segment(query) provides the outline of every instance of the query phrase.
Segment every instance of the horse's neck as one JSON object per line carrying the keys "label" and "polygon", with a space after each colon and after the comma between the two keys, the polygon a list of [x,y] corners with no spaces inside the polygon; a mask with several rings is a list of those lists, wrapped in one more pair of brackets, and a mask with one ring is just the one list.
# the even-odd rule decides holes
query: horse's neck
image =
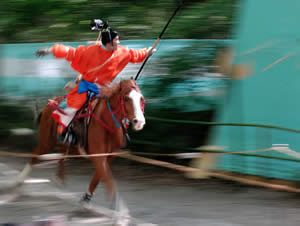
{"label": "horse's neck", "polygon": [[[104,120],[105,120],[106,123],[112,122],[112,124],[115,123],[112,118],[112,112],[119,123],[122,119],[122,108],[121,110],[119,95],[114,95],[107,100],[107,98],[101,98],[96,107],[95,106],[95,111],[96,115]],[[109,106],[110,106],[111,112],[109,110]],[[115,112],[116,109],[120,109],[119,110]]]}

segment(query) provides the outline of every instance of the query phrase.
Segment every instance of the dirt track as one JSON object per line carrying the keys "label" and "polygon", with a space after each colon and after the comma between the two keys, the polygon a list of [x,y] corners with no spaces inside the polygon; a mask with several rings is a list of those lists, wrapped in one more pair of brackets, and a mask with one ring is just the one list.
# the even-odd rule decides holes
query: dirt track
{"label": "dirt track", "polygon": [[[117,160],[113,166],[113,171],[121,194],[128,206],[132,217],[158,225],[187,226],[203,225],[208,226],[262,226],[266,225],[279,226],[299,226],[300,196],[290,193],[272,191],[261,188],[248,187],[214,179],[210,180],[191,180],[184,178],[182,174],[174,171]],[[74,211],[74,206],[50,197],[37,198],[27,197],[22,197],[9,204],[0,205],[0,223],[11,222],[26,222],[34,218],[45,218],[52,216],[79,214],[84,214]],[[80,198],[81,194],[86,191],[93,170],[87,159],[67,161],[66,171],[67,177],[66,186],[60,191],[71,192]],[[20,159],[1,157],[0,162],[5,162],[9,168],[20,170],[24,165],[24,160]],[[54,168],[35,170],[31,176],[35,178],[42,178],[51,179],[54,174]],[[108,207],[110,203],[106,201],[102,185],[97,188],[94,203]],[[31,184],[29,188],[39,192],[48,192],[49,186],[56,190],[53,184]],[[94,216],[86,215],[87,219]],[[28,185],[23,189],[29,189]]]}

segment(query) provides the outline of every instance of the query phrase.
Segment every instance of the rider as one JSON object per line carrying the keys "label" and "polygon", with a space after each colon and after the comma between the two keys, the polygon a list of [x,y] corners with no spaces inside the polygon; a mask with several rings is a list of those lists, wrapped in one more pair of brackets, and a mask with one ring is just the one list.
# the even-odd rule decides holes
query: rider
{"label": "rider", "polygon": [[61,44],[54,44],[51,48],[41,49],[36,52],[37,57],[52,53],[57,58],[64,58],[71,63],[71,67],[82,75],[81,80],[74,89],[67,94],[65,106],[60,105],[60,107],[64,108],[62,112],[58,110],[53,111],[52,116],[58,123],[57,131],[64,143],[73,143],[72,139],[69,138],[70,134],[68,134],[68,139],[66,139],[66,132],[69,125],[76,113],[82,106],[85,102],[87,97],[87,91],[89,90],[93,91],[97,94],[99,94],[98,86],[105,85],[111,83],[114,79],[125,67],[129,63],[142,63],[147,56],[151,56],[156,50],[152,48],[135,50],[133,49],[128,49],[120,45],[118,33],[100,20],[93,20],[91,24],[91,30],[99,30],[98,43],[88,46],[81,45],[75,48]]}

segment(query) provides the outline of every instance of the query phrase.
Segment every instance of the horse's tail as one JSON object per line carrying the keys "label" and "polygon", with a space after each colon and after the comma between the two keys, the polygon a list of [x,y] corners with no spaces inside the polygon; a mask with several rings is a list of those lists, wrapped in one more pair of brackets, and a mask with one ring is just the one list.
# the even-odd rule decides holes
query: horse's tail
{"label": "horse's tail", "polygon": [[38,127],[39,126],[42,114],[42,111],[40,111],[37,101],[35,101],[35,103],[33,107],[34,123],[34,125]]}

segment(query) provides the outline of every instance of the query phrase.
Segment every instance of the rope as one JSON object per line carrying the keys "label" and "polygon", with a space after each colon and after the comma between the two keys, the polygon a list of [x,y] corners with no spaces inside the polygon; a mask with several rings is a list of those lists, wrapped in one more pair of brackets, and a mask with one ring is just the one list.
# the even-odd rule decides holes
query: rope
{"label": "rope", "polygon": [[168,119],[155,117],[149,116],[147,116],[147,119],[158,121],[160,121],[170,123],[192,124],[198,125],[202,125],[221,126],[241,126],[256,127],[269,128],[274,129],[287,131],[296,133],[300,133],[300,130],[296,129],[282,127],[276,126],[259,124],[243,123],[219,123],[215,122],[199,121],[181,120]]}
{"label": "rope", "polygon": [[[259,154],[253,154],[251,153],[264,152],[269,150],[267,149],[262,149],[245,151],[227,152],[223,150],[221,150],[222,146],[204,146],[196,148],[186,148],[166,145],[162,145],[159,143],[152,142],[140,140],[134,140],[136,141],[131,141],[132,143],[139,144],[143,144],[156,146],[163,147],[170,149],[170,148],[183,150],[188,151],[193,151],[193,155],[198,154],[199,154],[200,157],[201,152],[207,153],[222,154],[233,154],[245,156],[249,156],[274,159],[291,161],[300,162],[300,153],[290,150],[291,149],[282,150],[282,147],[271,147],[272,150],[275,151],[281,152],[290,156],[296,157],[298,158],[299,156],[299,159],[284,157],[274,156]],[[137,154],[141,153],[141,155],[156,156],[176,156],[180,157],[184,156],[185,153],[173,154],[163,154],[139,152],[135,152],[135,154]],[[294,152],[295,153],[291,154],[291,151]],[[281,149],[280,151],[278,150]]]}
{"label": "rope", "polygon": [[[91,157],[107,156],[116,155],[120,156],[120,157],[135,161],[167,168],[176,170],[187,173],[192,172],[204,172],[207,176],[229,180],[245,184],[257,186],[278,190],[290,192],[294,192],[299,193],[300,189],[295,188],[290,186],[275,184],[249,179],[231,175],[227,175],[223,173],[219,172],[205,171],[206,170],[190,167],[188,167],[163,161],[151,159],[134,155],[127,152],[117,153],[100,154],[86,155],[70,155],[60,157],[62,158],[66,158]],[[2,151],[1,150],[0,155],[5,155],[19,157],[39,157],[39,155],[17,153],[19,154]]]}
{"label": "rope", "polygon": [[[110,153],[94,154],[90,154],[70,155],[66,155],[55,157],[55,159],[76,158],[89,158],[93,157],[114,156],[121,156],[129,154],[136,155],[148,156],[181,157],[187,156],[191,154],[194,154],[193,158],[194,157],[201,157],[201,153],[188,153],[166,154],[155,153],[141,152],[137,152],[123,151],[121,152]],[[286,158],[283,160],[287,160],[300,161],[300,154],[288,148],[284,147],[271,147],[271,148],[252,150],[241,151],[233,152],[229,152],[219,151],[218,153],[214,150],[210,150],[206,148],[202,150],[204,150],[208,152],[213,152],[214,154],[221,155],[227,154],[240,155],[247,155],[248,153],[267,152],[271,151],[275,151],[289,155],[299,159],[299,160],[295,159],[290,159]],[[22,153],[17,153],[5,151],[0,151],[0,156],[7,156],[23,158],[37,158],[41,156],[41,155]],[[264,156],[262,155],[258,157],[273,158],[277,158],[279,157],[269,156]]]}
{"label": "rope", "polygon": [[[200,172],[205,173],[208,177],[212,177],[224,179],[233,181],[254,186],[259,186],[271,189],[279,190],[283,191],[300,193],[300,189],[293,187],[284,185],[276,184],[250,179],[244,178],[240,176],[228,175],[224,173],[216,171],[208,171],[201,169],[190,167],[180,165],[158,160],[151,159],[139,156],[134,155],[129,152],[119,152],[117,153],[98,154],[86,155],[67,155],[59,157],[56,159],[71,158],[92,157],[109,156],[113,156],[111,155],[118,156],[131,160],[144,163],[158,166],[176,170],[187,173],[194,172]],[[39,155],[28,154],[20,153],[12,153],[4,151],[0,151],[0,155],[5,155],[19,157],[39,157]],[[247,151],[247,152],[268,151],[278,151],[282,152],[289,151],[285,153],[295,152],[291,150],[286,148],[280,148],[276,147],[278,148],[273,148],[258,150]],[[229,152],[227,153],[221,153],[224,154],[236,154],[236,152]]]}
{"label": "rope", "polygon": [[192,172],[202,172],[209,177],[221,178],[222,179],[229,180],[237,182],[254,186],[259,186],[271,189],[279,190],[283,191],[300,193],[300,189],[293,187],[285,185],[276,184],[265,182],[244,178],[238,176],[230,175],[216,171],[214,172],[196,168],[179,165],[162,161],[155,160],[142,157],[129,154],[128,154],[121,156],[121,157],[139,162],[145,163],[149,164],[168,168],[177,170],[183,172],[187,173]]}
{"label": "rope", "polygon": [[151,159],[139,156],[134,155],[129,153],[127,153],[127,154],[120,157],[124,158],[148,164],[164,167],[179,170],[177,171],[190,172],[195,172],[200,170],[195,168],[190,167],[186,167],[184,166],[171,163],[158,160]]}
{"label": "rope", "polygon": [[[77,155],[64,155],[55,157],[55,159],[59,159],[74,158],[87,158],[96,157],[113,156],[120,156],[124,155],[128,153],[129,152],[125,151],[123,152],[108,153],[96,154],[83,154]],[[31,154],[21,153],[16,153],[5,151],[0,151],[0,156],[8,156],[22,158],[38,158],[42,155]]]}
{"label": "rope", "polygon": [[298,133],[300,133],[300,130],[295,129],[287,128],[276,126],[259,124],[241,123],[221,123],[213,122],[199,121],[181,120],[166,119],[155,117],[147,116],[147,119],[153,120],[166,122],[169,123],[177,123],[194,124],[203,125],[222,126],[242,126],[257,127],[270,128],[275,129],[288,131]]}
{"label": "rope", "polygon": [[[180,157],[184,156],[185,154],[187,155],[191,153],[186,153],[168,154],[153,153],[143,152],[130,152],[130,153],[138,155],[151,156],[157,156]],[[223,152],[219,151],[218,153],[213,153],[216,154],[220,155],[225,154],[241,154],[250,153],[261,152],[274,151],[278,151],[274,148],[268,148],[266,149],[249,150],[247,151],[227,152]],[[214,152],[214,150],[202,149],[209,152]],[[199,154],[200,157],[201,153],[192,153],[195,154]],[[298,157],[300,158],[300,152]],[[197,150],[202,150],[200,149],[194,149]]]}

